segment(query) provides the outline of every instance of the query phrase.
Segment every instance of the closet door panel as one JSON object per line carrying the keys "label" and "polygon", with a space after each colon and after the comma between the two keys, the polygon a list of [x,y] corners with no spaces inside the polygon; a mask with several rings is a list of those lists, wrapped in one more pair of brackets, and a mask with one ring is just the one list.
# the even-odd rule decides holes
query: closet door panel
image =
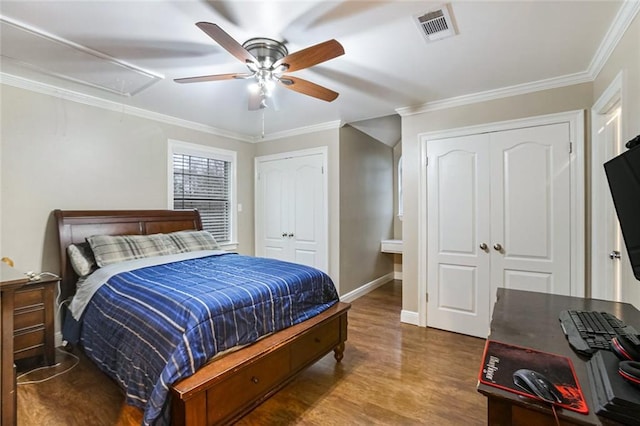
{"label": "closet door panel", "polygon": [[515,259],[521,257],[529,259],[551,259],[551,210],[552,184],[551,150],[549,146],[533,143],[523,143],[507,148],[502,151],[502,190],[498,191],[494,206],[500,205],[500,199],[503,201],[501,211],[497,212],[503,219],[502,232],[496,235],[495,239],[501,239],[500,234],[504,236],[503,245],[509,247],[508,257]]}
{"label": "closet door panel", "polygon": [[492,249],[491,264],[493,295],[499,286],[566,295],[570,294],[570,204],[569,125],[565,123],[491,133],[491,196],[492,212],[491,229]]}
{"label": "closet door panel", "polygon": [[258,242],[256,248],[256,255],[283,260],[290,260],[287,252],[288,244],[289,213],[288,208],[289,201],[287,188],[290,184],[286,163],[279,161],[268,161],[260,164],[259,177],[257,181],[257,187],[256,220],[257,224],[256,229]]}
{"label": "closet door panel", "polygon": [[456,138],[429,141],[427,148],[428,164],[427,173],[427,202],[428,228],[427,249],[428,309],[427,326],[483,337],[487,334],[490,314],[489,309],[490,287],[488,283],[490,255],[481,244],[488,244],[490,233],[490,201],[489,181],[486,177],[489,171],[488,135],[475,135]]}
{"label": "closet door panel", "polygon": [[291,222],[293,227],[291,240],[294,262],[309,265],[325,271],[327,260],[323,254],[326,253],[325,240],[322,236],[326,233],[325,216],[325,196],[323,166],[323,155],[318,154],[291,159],[291,166],[290,173],[292,184],[292,201],[290,205]]}
{"label": "closet door panel", "polygon": [[503,281],[505,289],[506,288],[547,293],[552,293],[554,288],[553,281],[553,276],[551,273],[516,270],[503,270]]}

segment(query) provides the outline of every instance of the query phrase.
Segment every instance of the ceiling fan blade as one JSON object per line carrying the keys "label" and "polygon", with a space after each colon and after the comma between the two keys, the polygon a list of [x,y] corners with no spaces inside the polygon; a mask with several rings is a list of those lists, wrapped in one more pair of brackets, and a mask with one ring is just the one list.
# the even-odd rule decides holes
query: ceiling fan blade
{"label": "ceiling fan blade", "polygon": [[327,88],[303,79],[296,77],[285,75],[279,81],[281,85],[291,90],[310,96],[329,102],[333,102],[340,94]]}
{"label": "ceiling fan blade", "polygon": [[209,22],[199,22],[195,24],[221,46],[234,56],[244,63],[248,62],[257,63],[257,59],[228,34],[217,25]]}
{"label": "ceiling fan blade", "polygon": [[235,79],[243,79],[247,78],[252,77],[253,74],[233,73],[228,74],[222,74],[202,76],[194,77],[182,78],[174,79],[175,82],[180,83],[189,83],[202,82],[215,81]]}
{"label": "ceiling fan blade", "polygon": [[342,55],[345,53],[342,45],[337,41],[332,39],[290,54],[279,60],[274,65],[274,69],[283,64],[288,65],[287,72],[291,72],[310,67],[329,60]]}

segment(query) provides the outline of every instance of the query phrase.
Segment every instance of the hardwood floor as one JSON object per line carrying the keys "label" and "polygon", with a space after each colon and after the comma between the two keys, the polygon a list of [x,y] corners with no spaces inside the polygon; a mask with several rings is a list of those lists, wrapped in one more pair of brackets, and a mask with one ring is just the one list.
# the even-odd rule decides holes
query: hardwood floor
{"label": "hardwood floor", "polygon": [[[413,425],[486,425],[486,399],[476,391],[477,376],[485,340],[434,329],[427,329],[400,323],[401,282],[393,281],[354,301],[349,316],[349,334],[343,361],[338,365],[330,354],[304,372],[287,386],[240,421],[238,425],[346,425]],[[81,356],[79,365],[70,372],[40,384],[20,385],[18,389],[18,425],[116,425],[138,420],[137,414],[123,406],[123,395],[115,385],[85,358]],[[71,359],[62,361],[61,369],[70,363]],[[20,381],[35,378],[23,377]],[[66,357],[59,351],[59,358]]]}

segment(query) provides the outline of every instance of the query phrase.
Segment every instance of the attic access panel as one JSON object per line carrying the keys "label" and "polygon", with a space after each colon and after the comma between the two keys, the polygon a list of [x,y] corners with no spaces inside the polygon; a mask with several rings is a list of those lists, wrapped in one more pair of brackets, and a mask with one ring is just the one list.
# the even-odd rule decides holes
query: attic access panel
{"label": "attic access panel", "polygon": [[10,61],[18,66],[28,68],[42,73],[114,93],[123,96],[131,96],[137,93],[163,78],[163,77],[137,67],[92,49],[10,20],[4,17],[0,17],[0,24],[1,44],[0,55],[2,59]]}

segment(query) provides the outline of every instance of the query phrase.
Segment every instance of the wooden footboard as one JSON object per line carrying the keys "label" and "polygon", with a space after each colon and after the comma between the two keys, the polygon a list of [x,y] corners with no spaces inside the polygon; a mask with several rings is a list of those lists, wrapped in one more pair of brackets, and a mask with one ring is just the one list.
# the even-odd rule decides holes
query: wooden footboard
{"label": "wooden footboard", "polygon": [[180,425],[199,426],[231,423],[243,416],[283,387],[301,371],[315,362],[332,350],[337,361],[343,358],[344,343],[347,338],[347,315],[350,305],[345,303],[339,303],[318,316],[269,336],[252,345],[226,355],[204,366],[192,376],[175,384],[172,389],[172,425]]}
{"label": "wooden footboard", "polygon": [[244,415],[287,384],[298,373],[325,355],[332,350],[337,361],[341,361],[347,334],[347,314],[350,304],[339,303],[316,317],[267,337],[252,345],[222,357],[201,368],[192,376],[174,385],[172,401],[173,424],[194,426],[231,423]]}

